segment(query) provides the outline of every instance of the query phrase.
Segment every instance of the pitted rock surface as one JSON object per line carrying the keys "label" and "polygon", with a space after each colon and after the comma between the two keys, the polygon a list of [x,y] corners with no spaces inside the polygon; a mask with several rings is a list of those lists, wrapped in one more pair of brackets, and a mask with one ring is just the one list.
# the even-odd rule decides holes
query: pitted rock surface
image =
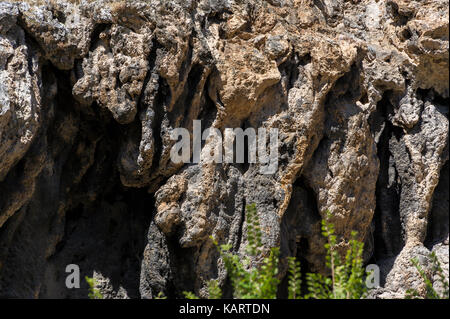
{"label": "pitted rock surface", "polygon": [[[288,0],[280,1],[224,0],[75,1],[57,0],[32,0],[24,2],[0,1],[0,297],[39,298],[87,298],[87,286],[69,291],[65,286],[65,265],[78,264],[83,275],[94,276],[103,295],[108,298],[152,298],[161,292],[170,297],[180,297],[185,290],[207,297],[206,282],[213,278],[226,287],[226,271],[210,238],[232,245],[232,250],[244,256],[247,243],[245,205],[255,202],[263,232],[264,248],[281,247],[280,279],[287,275],[286,257],[297,256],[308,270],[327,274],[320,224],[328,210],[343,250],[354,230],[365,244],[364,261],[380,265],[383,286],[371,292],[372,298],[402,298],[409,287],[425,291],[410,260],[416,256],[427,272],[432,271],[428,255],[434,250],[448,275],[449,19],[448,0],[420,1],[392,0]],[[170,158],[172,129],[181,127],[193,132],[193,120],[202,120],[202,129],[253,128],[279,129],[278,164],[273,174],[262,174],[260,163],[174,163]],[[220,146],[215,138],[206,140],[202,156]]]}

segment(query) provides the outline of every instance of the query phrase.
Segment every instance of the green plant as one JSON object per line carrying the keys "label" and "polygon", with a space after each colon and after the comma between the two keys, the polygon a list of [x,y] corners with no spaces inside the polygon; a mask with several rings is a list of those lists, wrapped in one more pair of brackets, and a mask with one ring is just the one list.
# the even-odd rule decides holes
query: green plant
{"label": "green plant", "polygon": [[259,257],[263,255],[262,244],[262,235],[255,204],[251,204],[246,206],[247,216],[247,238],[248,244],[246,250],[248,256],[242,262],[239,256],[230,252],[231,247],[227,245],[218,246],[217,242],[214,243],[219,247],[219,251],[231,280],[234,291],[234,297],[240,299],[272,299],[276,298],[277,287],[279,283],[279,279],[277,278],[278,270],[279,248],[271,248],[267,257],[264,257],[259,267],[251,267],[251,257]]}
{"label": "green plant", "polygon": [[88,295],[89,299],[103,299],[103,296],[98,289],[95,288],[95,279],[92,277],[90,277],[86,276],[85,279],[89,287],[89,291]]}
{"label": "green plant", "polygon": [[[440,294],[434,289],[431,275],[427,275],[420,265],[418,258],[413,258],[411,261],[417,270],[421,278],[423,279],[426,286],[426,291],[424,299],[449,299],[449,283],[445,275],[441,265],[434,251],[430,254],[430,258],[432,263],[432,273],[437,273],[438,277],[438,281],[443,288],[443,292]],[[406,299],[414,299],[421,298],[420,294],[417,290],[411,289],[406,290]]]}
{"label": "green plant", "polygon": [[184,293],[183,291],[183,295],[184,295],[186,299],[200,299],[199,297],[194,294],[195,293],[185,291]]}
{"label": "green plant", "polygon": [[[326,217],[322,222],[322,234],[327,238],[326,249],[326,264],[332,275],[327,277],[320,274],[306,273],[307,294],[302,297],[300,262],[293,257],[288,258],[289,273],[288,288],[288,299],[312,298],[317,299],[358,299],[364,297],[367,290],[364,281],[365,272],[363,266],[363,243],[356,240],[356,232],[352,232],[352,238],[348,243],[348,248],[343,259],[338,251],[338,243],[333,224],[329,222],[331,213],[327,212]],[[280,281],[277,277],[279,260],[279,249],[275,247],[270,249],[267,256],[263,258],[259,267],[252,266],[250,257],[261,258],[265,252],[262,247],[262,235],[255,204],[246,206],[247,216],[247,238],[248,244],[246,250],[247,256],[242,260],[238,255],[231,253],[231,245],[219,245],[215,239],[211,237],[218,250],[227,270],[232,284],[234,297],[240,299],[275,299]],[[217,281],[209,281],[208,286],[209,299],[220,298],[222,294]],[[184,292],[185,297],[189,299],[199,299],[196,295],[190,292]]]}
{"label": "green plant", "polygon": [[358,299],[363,298],[367,290],[364,281],[365,272],[363,266],[363,243],[356,240],[356,232],[351,232],[352,238],[349,242],[349,247],[346,252],[344,259],[342,259],[338,251],[338,245],[333,224],[329,223],[330,213],[327,211],[327,217],[322,222],[322,233],[327,239],[325,246],[327,254],[326,257],[326,264],[331,272],[331,277],[326,277],[320,274],[307,274],[307,282],[309,294],[307,296],[308,298],[321,299]]}
{"label": "green plant", "polygon": [[208,285],[209,299],[221,299],[222,297],[222,293],[221,289],[217,280],[212,280],[208,282]]}
{"label": "green plant", "polygon": [[293,257],[289,257],[288,260],[289,270],[290,276],[288,284],[288,298],[291,299],[301,299],[301,279],[300,262],[295,259],[297,258]]}
{"label": "green plant", "polygon": [[154,299],[159,299],[159,300],[163,299],[167,299],[167,297],[161,292],[159,292],[158,295],[155,296]]}
{"label": "green plant", "polygon": [[[260,257],[265,253],[262,249],[262,235],[260,227],[255,204],[251,204],[246,206],[247,216],[247,238],[248,244],[246,249],[247,255],[242,261],[238,255],[231,253],[231,245],[219,245],[215,239],[211,237],[218,250],[226,268],[233,287],[233,297],[240,299],[275,299],[279,280],[277,277],[278,272],[279,248],[274,248],[270,249],[268,256],[264,257],[259,267],[253,267],[251,257]],[[219,298],[222,294],[217,282],[210,281],[208,285],[209,298]],[[186,291],[184,294],[186,298],[190,299],[198,296]]]}

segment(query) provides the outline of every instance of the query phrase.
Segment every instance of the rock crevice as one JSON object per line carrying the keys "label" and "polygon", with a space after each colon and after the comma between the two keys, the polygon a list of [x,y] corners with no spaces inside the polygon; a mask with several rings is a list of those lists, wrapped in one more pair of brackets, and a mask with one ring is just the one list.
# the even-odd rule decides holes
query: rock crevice
{"label": "rock crevice", "polygon": [[[448,1],[362,0],[345,1],[157,0],[145,1],[83,0],[79,3],[62,0],[0,1],[0,296],[30,298],[86,298],[87,286],[69,291],[65,286],[65,265],[78,264],[83,274],[95,277],[104,296],[111,298],[151,298],[161,292],[170,297],[179,297],[185,289],[206,297],[206,281],[217,278],[229,295],[226,271],[209,236],[232,246],[233,251],[244,256],[247,243],[245,205],[255,202],[262,227],[264,247],[281,247],[280,278],[286,275],[286,257],[297,256],[308,270],[325,273],[320,221],[329,210],[343,247],[354,229],[365,244],[365,262],[380,265],[383,286],[372,293],[374,298],[402,298],[407,288],[423,288],[409,259],[419,257],[428,268],[427,254],[435,250],[448,274],[448,194],[449,110]],[[170,160],[172,129],[182,127],[193,133],[193,120],[202,120],[202,129],[250,128],[278,129],[278,166],[273,174],[261,174],[261,163],[176,163]],[[203,141],[203,153],[221,146],[214,138]]]}

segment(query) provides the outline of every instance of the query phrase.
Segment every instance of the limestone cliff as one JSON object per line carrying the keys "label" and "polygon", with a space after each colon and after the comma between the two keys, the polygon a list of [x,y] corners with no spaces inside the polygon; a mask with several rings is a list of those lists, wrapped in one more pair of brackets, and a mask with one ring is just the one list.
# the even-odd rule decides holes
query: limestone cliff
{"label": "limestone cliff", "polygon": [[[424,289],[409,260],[416,256],[429,272],[428,251],[436,251],[448,275],[449,151],[449,4],[447,0],[216,0],[80,1],[0,2],[0,296],[27,298],[86,298],[86,288],[68,290],[65,286],[65,265],[76,263],[84,275],[95,276],[104,295],[111,298],[151,298],[160,291],[173,298],[186,289],[205,296],[205,281],[216,277],[227,288],[226,273],[209,236],[232,245],[234,251],[245,254],[245,204],[256,203],[264,233],[264,246],[280,246],[282,259],[280,277],[286,276],[286,256],[297,256],[307,271],[325,272],[320,221],[328,209],[333,215],[332,221],[343,244],[354,229],[365,244],[365,262],[380,265],[383,287],[372,293],[373,298],[403,298],[406,288]],[[279,133],[278,164],[275,174],[261,174],[259,163],[197,164],[175,164],[170,158],[172,129],[182,127],[191,131],[197,118],[205,128],[277,128]]]}

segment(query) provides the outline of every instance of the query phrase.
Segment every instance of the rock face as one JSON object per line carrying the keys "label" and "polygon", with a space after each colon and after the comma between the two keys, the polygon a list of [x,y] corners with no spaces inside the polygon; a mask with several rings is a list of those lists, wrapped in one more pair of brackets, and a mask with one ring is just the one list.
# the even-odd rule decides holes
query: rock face
{"label": "rock face", "polygon": [[[449,1],[363,0],[266,0],[218,0],[82,1],[78,3],[56,1],[0,2],[0,296],[26,298],[87,298],[86,283],[79,289],[66,289],[66,264],[78,264],[82,275],[94,276],[104,296],[111,298],[151,298],[160,292],[178,298],[185,289],[206,296],[205,282],[216,277],[227,290],[226,271],[209,236],[231,245],[236,253],[245,254],[246,238],[245,204],[255,203],[263,230],[264,247],[281,247],[280,277],[285,277],[287,256],[297,256],[309,271],[326,272],[320,221],[329,210],[343,247],[354,229],[365,244],[365,260],[380,265],[383,286],[372,293],[373,298],[403,298],[407,288],[424,289],[410,260],[417,256],[427,272],[431,270],[428,253],[435,250],[448,276],[449,128]],[[277,166],[273,174],[261,174],[261,163],[174,163],[169,155],[175,143],[170,137],[174,127],[193,131],[193,120],[201,120],[202,128],[262,128],[278,130]],[[216,139],[205,140],[202,155],[221,147]]]}

